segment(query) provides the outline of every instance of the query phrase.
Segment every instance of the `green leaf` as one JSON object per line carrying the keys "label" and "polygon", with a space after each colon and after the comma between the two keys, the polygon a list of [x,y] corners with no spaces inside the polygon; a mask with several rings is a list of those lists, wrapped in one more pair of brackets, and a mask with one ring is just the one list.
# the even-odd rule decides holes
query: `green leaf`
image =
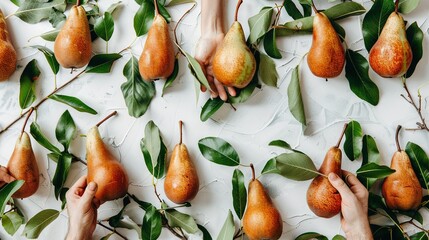
{"label": "green leaf", "polygon": [[111,13],[110,13],[106,11],[104,14],[104,17],[101,17],[97,19],[94,25],[94,30],[97,35],[101,38],[106,41],[109,41],[113,34],[114,30],[114,21],[112,17]]}
{"label": "green leaf", "polygon": [[161,143],[161,147],[157,162],[156,161],[156,166],[153,165],[151,157],[149,152],[144,143],[144,139],[142,139],[140,143],[141,150],[144,157],[145,163],[149,171],[155,178],[160,179],[165,175],[165,166],[167,154],[167,149],[164,143],[162,141]]}
{"label": "green leaf", "polygon": [[399,0],[399,4],[398,11],[403,14],[408,14],[410,13],[417,8],[420,2],[420,0]]}
{"label": "green leaf", "polygon": [[[159,12],[162,16],[167,22],[168,23],[170,23],[172,19],[171,16],[167,10],[163,5],[164,4],[158,4]],[[153,3],[152,0],[151,2]]]}
{"label": "green leaf", "polygon": [[218,98],[211,99],[211,98],[207,100],[202,109],[200,116],[200,120],[204,122],[208,120],[211,116],[219,110],[224,103],[224,101],[218,97]]}
{"label": "green leaf", "polygon": [[410,240],[429,240],[429,238],[428,234],[422,231],[423,232],[419,232],[410,236]]}
{"label": "green leaf", "polygon": [[372,162],[367,164],[366,164],[360,168],[356,171],[357,175],[362,177],[369,178],[378,178],[376,179],[384,178],[395,172],[395,170],[388,168],[390,167],[385,166],[381,166],[376,163]]}
{"label": "green leaf", "polygon": [[312,232],[306,232],[308,233],[304,233],[295,238],[295,240],[310,240],[314,239],[321,240],[327,240],[329,239],[325,236],[318,233]]}
{"label": "green leaf", "polygon": [[296,6],[294,2],[291,0],[285,0],[283,3],[283,5],[285,9],[289,16],[291,16],[294,20],[298,19],[303,18],[303,16]]}
{"label": "green leaf", "polygon": [[271,7],[263,7],[258,14],[249,18],[248,22],[250,30],[249,40],[250,44],[253,44],[257,42],[269,29],[271,23],[271,19],[273,14],[273,8]]}
{"label": "green leaf", "polygon": [[212,238],[210,234],[204,226],[197,224],[198,228],[200,229],[203,234],[203,240],[212,240]]}
{"label": "green leaf", "polygon": [[174,0],[170,1],[167,5],[164,6],[169,7],[182,4],[189,3],[194,3],[197,1],[193,0]]}
{"label": "green leaf", "polygon": [[160,236],[162,228],[162,222],[161,215],[155,207],[151,205],[146,211],[145,216],[144,214],[143,222],[141,230],[141,235],[143,240],[156,240]]}
{"label": "green leaf", "polygon": [[45,19],[49,18],[52,12],[52,7],[62,12],[64,12],[66,8],[66,4],[64,0],[39,1],[33,1],[35,0],[30,1],[26,0],[28,1],[23,1],[18,10],[13,14],[18,17],[25,22],[32,24],[38,23]]}
{"label": "green leaf", "polygon": [[143,140],[145,146],[148,150],[149,153],[151,157],[151,161],[153,166],[156,164],[161,148],[161,138],[159,129],[155,123],[151,120],[147,124],[145,128],[145,137]]}
{"label": "green leaf", "polygon": [[110,217],[108,221],[110,226],[115,228],[119,226],[120,222],[123,218],[122,216],[125,209],[130,202],[130,200],[128,196],[127,195],[124,199],[123,197],[123,205],[122,209],[118,212],[119,213],[115,215],[111,217]]}
{"label": "green leaf", "polygon": [[294,151],[294,149],[286,142],[282,140],[274,140],[269,143],[269,146],[274,146],[286,149],[287,150]]}
{"label": "green leaf", "polygon": [[247,194],[245,185],[244,180],[244,176],[242,172],[238,169],[235,169],[233,174],[232,181],[232,191],[233,203],[234,209],[239,219],[242,219],[244,212],[246,208],[247,198]]}
{"label": "green leaf", "polygon": [[403,215],[407,216],[423,225],[423,216],[417,211],[419,210],[412,210],[406,211],[398,210],[398,213]]}
{"label": "green leaf", "polygon": [[308,156],[303,153],[299,152],[294,152],[290,153],[284,153],[274,158],[276,161],[277,167],[279,174],[286,178],[298,181],[303,181],[311,179],[315,177],[319,174],[312,160]]}
{"label": "green leaf", "polygon": [[277,168],[277,163],[276,159],[270,159],[266,164],[261,172],[261,174],[272,174],[270,173],[276,174],[280,174],[280,172]]}
{"label": "green leaf", "polygon": [[112,4],[111,4],[106,11],[107,12],[111,14],[113,14],[118,8],[118,6],[120,6],[122,2],[120,1],[117,2]]}
{"label": "green leaf", "polygon": [[84,112],[92,114],[97,114],[97,111],[87,105],[79,99],[75,97],[71,96],[55,94],[48,97],[48,98],[65,104],[71,107],[80,112]]}
{"label": "green leaf", "polygon": [[196,233],[198,231],[198,227],[193,217],[187,214],[182,213],[178,211],[175,209],[169,209],[165,211],[165,217],[167,218],[168,224],[169,226],[174,227],[178,227],[186,231],[187,233],[192,234]]}
{"label": "green leaf", "polygon": [[[278,48],[277,49],[276,37],[276,33],[277,29],[276,28],[272,28],[265,34],[264,39],[264,48],[267,54],[271,57],[277,59],[281,59],[282,57],[282,56]],[[288,0],[290,1],[292,0]]]}
{"label": "green leaf", "polygon": [[406,78],[407,78],[411,77],[415,70],[418,63],[421,59],[423,55],[423,41],[424,35],[422,31],[417,24],[417,22],[415,22],[409,26],[406,31],[407,37],[407,39],[411,47],[413,58],[409,68],[406,74],[405,73]]}
{"label": "green leaf", "polygon": [[109,73],[114,62],[123,56],[117,53],[113,53],[111,54],[99,54],[92,57],[88,65],[85,70],[86,73]]}
{"label": "green leaf", "polygon": [[229,209],[228,214],[223,226],[220,231],[218,235],[217,240],[232,240],[235,232],[235,226],[234,221],[231,210],[230,211]]}
{"label": "green leaf", "polygon": [[3,216],[5,208],[8,202],[11,198],[14,193],[19,190],[24,183],[24,181],[22,180],[15,180],[11,182],[10,182],[0,189],[0,216]]}
{"label": "green leaf", "polygon": [[61,152],[57,147],[52,144],[42,132],[39,125],[35,122],[33,122],[30,127],[30,133],[37,142],[44,147],[52,152],[60,154],[59,153]]}
{"label": "green leaf", "polygon": [[346,238],[344,236],[340,235],[336,235],[331,239],[334,240],[346,240]]}
{"label": "green leaf", "polygon": [[352,121],[350,122],[349,122],[345,132],[345,139],[343,147],[345,153],[348,158],[353,161],[359,157],[361,153],[362,145],[362,129],[358,121]]}
{"label": "green leaf", "polygon": [[19,228],[24,222],[24,217],[19,214],[16,212],[9,212],[4,215],[3,215],[1,219],[3,228],[9,235],[13,236]]}
{"label": "green leaf", "polygon": [[57,74],[59,70],[59,64],[56,59],[54,54],[53,51],[52,51],[46,47],[40,45],[36,45],[31,47],[36,48],[43,53],[54,74]]}
{"label": "green leaf", "polygon": [[375,106],[379,101],[379,90],[377,86],[371,79],[368,74],[369,68],[368,61],[360,54],[352,50],[348,49],[346,52],[346,64],[345,69],[346,73],[345,75],[348,81],[349,81],[350,89],[360,98]]}
{"label": "green leaf", "polygon": [[288,103],[290,111],[294,117],[298,121],[305,126],[307,125],[305,113],[305,109],[302,97],[300,84],[299,71],[299,66],[295,67],[292,73],[291,80],[290,82],[287,90],[288,94]]}
{"label": "green leaf", "polygon": [[[61,209],[62,211],[65,207],[67,203],[66,194],[69,189],[70,188],[63,187],[60,192],[59,199],[60,197],[61,203]],[[58,161],[57,162],[58,164]]]}
{"label": "green leaf", "polygon": [[414,171],[416,174],[419,180],[421,186],[425,189],[429,189],[429,159],[424,150],[418,145],[414,143],[410,142],[408,142],[405,150],[409,157]]}
{"label": "green leaf", "polygon": [[141,36],[147,33],[152,24],[154,16],[154,13],[155,9],[153,4],[149,1],[143,1],[140,7],[136,13],[134,17],[134,27],[137,37]]}
{"label": "green leaf", "polygon": [[25,0],[10,0],[11,2],[15,4],[15,5],[19,7]]}
{"label": "green leaf", "polygon": [[24,230],[22,234],[24,236],[29,239],[34,239],[38,238],[41,232],[51,223],[59,216],[60,212],[56,210],[52,209],[45,209],[38,213],[29,220],[25,226]]}
{"label": "green leaf", "polygon": [[277,87],[278,74],[277,72],[275,63],[271,58],[264,54],[260,53],[260,57],[259,72],[258,70],[259,77],[266,85],[274,87]]}
{"label": "green leaf", "polygon": [[57,39],[56,38],[60,31],[60,29],[55,29],[44,33],[40,35],[44,40],[53,42]]}
{"label": "green leaf", "polygon": [[54,176],[52,180],[52,184],[54,185],[55,198],[58,199],[63,188],[64,184],[67,179],[68,174],[70,169],[73,157],[69,154],[64,153],[60,155],[58,160],[57,165]]}
{"label": "green leaf", "polygon": [[239,156],[233,147],[229,143],[222,139],[217,137],[205,137],[207,138],[200,139],[198,143],[199,148],[202,155],[208,160],[218,164],[229,166],[238,166],[240,162]]}
{"label": "green leaf", "polygon": [[49,16],[48,20],[54,28],[59,28],[63,26],[66,20],[66,15],[62,12],[64,11],[60,11],[54,8],[53,7],[51,13]]}
{"label": "green leaf", "polygon": [[362,162],[362,166],[368,163],[380,163],[380,154],[376,143],[373,137],[369,135],[364,135],[362,141],[362,157],[363,161]]}
{"label": "green leaf", "polygon": [[188,66],[191,70],[198,81],[202,84],[209,90],[211,90],[211,88],[205,75],[200,65],[197,60],[188,53],[183,50],[179,45],[177,45],[179,49],[185,56],[189,64]]}
{"label": "green leaf", "polygon": [[164,94],[166,89],[171,86],[174,81],[176,80],[179,70],[179,62],[177,57],[175,60],[174,68],[172,73],[166,80],[164,84],[162,92],[162,97]]}
{"label": "green leaf", "polygon": [[113,232],[110,233],[101,238],[100,240],[107,240],[115,233]]}
{"label": "green leaf", "polygon": [[19,102],[21,109],[25,109],[31,106],[32,103],[36,100],[35,89],[35,82],[39,77],[41,72],[40,71],[37,65],[37,60],[33,58],[26,66],[20,78],[20,85]]}
{"label": "green leaf", "polygon": [[365,16],[362,23],[362,32],[365,45],[368,53],[372,47],[376,42],[389,16],[394,10],[395,6],[394,5],[394,1],[388,0],[375,0],[374,4]]}
{"label": "green leaf", "polygon": [[138,60],[133,56],[127,63],[124,67],[123,71],[123,75],[127,78],[127,82],[126,82],[121,85],[121,89],[127,106],[129,115],[137,118],[143,115],[147,110],[153,97],[154,97],[156,92],[155,87],[153,82],[148,82],[143,80],[140,75],[138,65]]}
{"label": "green leaf", "polygon": [[119,222],[117,228],[123,228],[133,230],[135,230],[138,235],[138,239],[141,239],[141,227],[140,227],[129,217],[125,215]]}
{"label": "green leaf", "polygon": [[74,135],[76,131],[76,127],[73,119],[68,110],[66,110],[61,116],[57,124],[57,126],[55,132],[57,140],[64,146],[64,150],[67,151]]}

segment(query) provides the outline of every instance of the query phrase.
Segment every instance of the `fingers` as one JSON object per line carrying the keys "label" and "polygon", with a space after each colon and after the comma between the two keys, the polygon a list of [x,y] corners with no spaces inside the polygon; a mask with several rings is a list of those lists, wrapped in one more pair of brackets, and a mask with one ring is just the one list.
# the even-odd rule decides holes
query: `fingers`
{"label": "fingers", "polygon": [[236,91],[234,87],[229,87],[227,88],[230,95],[234,97],[236,96]]}
{"label": "fingers", "polygon": [[336,174],[331,172],[330,174],[329,172],[328,178],[331,184],[337,189],[340,194],[342,198],[347,198],[345,197],[353,196],[353,194],[345,182]]}
{"label": "fingers", "polygon": [[[10,183],[11,182],[15,180],[17,180],[12,176],[10,175],[6,167],[1,166],[0,169],[0,182]],[[2,185],[4,185],[3,183]]]}
{"label": "fingers", "polygon": [[85,212],[90,210],[92,206],[96,192],[97,188],[97,184],[94,182],[90,182],[87,186],[81,198],[81,203],[83,208]]}
{"label": "fingers", "polygon": [[216,86],[216,88],[220,97],[223,101],[226,101],[228,97],[225,90],[224,86],[218,81],[215,78],[214,82]]}
{"label": "fingers", "polygon": [[360,181],[359,181],[355,175],[348,171],[344,170],[342,172],[343,176],[345,176],[345,179],[343,180],[347,181],[345,182],[351,186],[351,187],[357,185],[361,185]]}

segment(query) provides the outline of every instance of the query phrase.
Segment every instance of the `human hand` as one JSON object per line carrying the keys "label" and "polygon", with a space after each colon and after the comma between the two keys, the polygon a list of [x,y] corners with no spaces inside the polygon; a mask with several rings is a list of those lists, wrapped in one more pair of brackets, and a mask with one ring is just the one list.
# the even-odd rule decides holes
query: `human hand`
{"label": "human hand", "polygon": [[13,182],[11,181],[17,180],[12,176],[10,175],[7,168],[3,166],[0,166],[0,187],[2,187],[8,183]]}
{"label": "human hand", "polygon": [[69,225],[66,240],[81,240],[92,239],[92,235],[96,227],[97,221],[97,210],[100,205],[100,201],[94,198],[97,188],[97,183],[91,182],[87,185],[86,175],[81,177],[81,178],[77,180],[73,186],[68,190],[66,195],[67,203],[67,210],[69,217]]}
{"label": "human hand", "polygon": [[347,171],[343,170],[342,174],[345,176],[345,180],[348,184],[348,185],[334,173],[329,173],[328,178],[331,183],[338,191],[342,197],[341,208],[341,224],[348,240],[364,239],[366,240],[373,239],[368,218],[368,198],[369,194],[367,190],[353,174]]}

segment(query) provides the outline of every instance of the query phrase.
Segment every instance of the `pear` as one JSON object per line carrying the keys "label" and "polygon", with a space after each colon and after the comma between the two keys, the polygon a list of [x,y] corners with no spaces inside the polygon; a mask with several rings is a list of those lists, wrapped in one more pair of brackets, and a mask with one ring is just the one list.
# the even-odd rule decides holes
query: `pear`
{"label": "pear", "polygon": [[237,21],[235,21],[227,33],[221,44],[216,51],[212,64],[214,77],[225,86],[239,88],[243,88],[250,83],[255,73],[256,67],[256,61],[254,56],[246,44],[244,33],[241,24]]}
{"label": "pear", "polygon": [[22,187],[16,192],[13,195],[14,198],[26,198],[34,194],[37,190],[39,186],[39,171],[36,159],[34,153],[32,149],[30,138],[26,132],[22,132],[16,143],[14,150],[10,159],[8,163],[7,168],[11,176],[18,180],[23,180],[25,181]]}
{"label": "pear", "polygon": [[128,185],[128,177],[124,168],[106,147],[101,138],[99,132],[98,127],[94,126],[87,134],[86,148],[87,154],[87,165],[88,169],[87,182],[95,182],[98,186],[95,197],[102,202],[113,200],[123,197],[127,193]]}
{"label": "pear", "polygon": [[342,71],[345,61],[345,52],[341,42],[336,32],[327,16],[321,12],[316,12],[313,22],[313,37],[312,44],[307,57],[307,63],[312,73],[316,76],[323,78],[332,78],[338,76]]}
{"label": "pear", "polygon": [[166,176],[164,184],[164,189],[167,197],[172,201],[178,204],[190,201],[195,197],[198,192],[199,188],[199,180],[197,172],[195,167],[189,155],[186,145],[182,143],[182,121],[179,122],[180,128],[180,142],[175,147],[173,151]]}
{"label": "pear", "polygon": [[54,48],[54,53],[57,60],[62,67],[67,68],[80,68],[88,64],[90,60],[92,48],[91,43],[91,36],[86,13],[83,7],[74,5],[71,9],[68,17],[65,23],[62,27],[55,41]]}
{"label": "pear", "polygon": [[171,75],[174,69],[175,54],[172,41],[169,34],[169,30],[167,22],[161,14],[159,14],[158,8],[156,0],[154,0],[156,11],[154,19],[149,31],[147,37],[142,53],[139,60],[139,71],[143,79],[149,81],[155,80],[161,78],[166,78]]}
{"label": "pear", "polygon": [[9,79],[9,78],[14,72],[16,68],[17,59],[17,55],[15,50],[10,39],[9,34],[4,16],[0,8],[0,82]]}
{"label": "pear", "polygon": [[313,179],[307,191],[307,203],[311,211],[320,217],[330,218],[338,214],[341,210],[341,196],[334,186],[333,187],[326,176],[328,175],[332,172],[336,174],[341,178],[342,174],[341,165],[342,156],[342,152],[339,146],[341,142],[342,138],[347,127],[347,124],[345,124],[343,131],[338,141],[337,145],[330,148],[325,156],[324,160],[319,170],[319,173],[323,174],[324,176],[319,175]]}
{"label": "pear", "polygon": [[[265,190],[261,182],[253,177],[249,184],[248,189],[248,204],[245,212],[243,218],[243,230],[246,235],[250,240],[275,239],[279,239],[282,234],[283,224],[281,216],[279,212],[274,205],[271,199]],[[251,165],[253,171],[253,166]]]}
{"label": "pear", "polygon": [[405,151],[401,150],[399,143],[398,137],[401,126],[398,126],[396,133],[396,139],[397,149],[392,158],[390,167],[396,171],[387,177],[384,181],[382,187],[382,194],[388,207],[392,209],[404,211],[414,210],[418,208],[422,199],[422,188],[412,167],[409,157]]}
{"label": "pear", "polygon": [[391,13],[386,22],[378,39],[369,52],[369,62],[372,69],[379,75],[383,77],[398,77],[404,75],[410,66],[413,56],[410,44],[407,39],[404,21],[401,15],[395,11],[396,12]]}

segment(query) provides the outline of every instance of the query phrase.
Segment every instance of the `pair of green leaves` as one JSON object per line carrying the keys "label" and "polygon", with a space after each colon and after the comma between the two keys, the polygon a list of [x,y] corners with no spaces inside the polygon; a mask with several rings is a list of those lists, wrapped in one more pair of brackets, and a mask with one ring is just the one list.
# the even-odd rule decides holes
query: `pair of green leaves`
{"label": "pair of green leaves", "polygon": [[[295,238],[295,240],[310,240],[314,239],[321,240],[330,240],[325,236],[324,235],[314,232],[307,232],[305,233],[304,233]],[[346,240],[346,238],[341,235],[336,235],[331,239],[334,240]]]}
{"label": "pair of green leaves", "polygon": [[167,154],[167,149],[163,141],[158,127],[153,121],[149,121],[145,128],[145,137],[140,141],[140,145],[142,153],[143,154],[145,163],[148,170],[154,177],[158,179],[162,178],[165,174],[165,166]]}
{"label": "pair of green leaves", "polygon": [[[137,37],[144,35],[148,32],[152,24],[154,17],[155,11],[155,7],[153,1],[149,0],[136,0],[136,1],[140,6],[140,7],[137,11],[134,17],[134,29]],[[158,6],[160,14],[164,17],[168,23],[171,21],[171,17],[167,10],[166,10],[165,6],[158,1]]]}
{"label": "pair of green leaves", "polygon": [[[0,214],[3,228],[9,235],[13,236],[19,228],[24,222],[24,217],[18,206],[15,205],[13,200],[12,195],[21,188],[24,183],[23,180],[15,180],[5,185],[5,186],[0,189]],[[12,209],[5,213],[4,213],[6,206],[10,202]]]}

